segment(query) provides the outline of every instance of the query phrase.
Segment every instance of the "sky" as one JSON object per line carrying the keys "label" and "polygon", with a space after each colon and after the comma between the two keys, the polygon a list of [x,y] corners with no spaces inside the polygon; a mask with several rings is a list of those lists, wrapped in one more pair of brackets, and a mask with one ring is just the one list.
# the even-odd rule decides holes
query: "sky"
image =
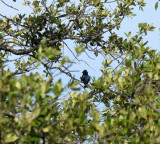
{"label": "sky", "polygon": [[[142,22],[146,22],[150,24],[152,24],[156,27],[155,31],[151,32],[148,33],[147,36],[145,36],[144,40],[148,40],[148,46],[152,49],[157,49],[159,52],[160,40],[160,33],[159,29],[160,17],[160,8],[156,10],[155,9],[155,1],[151,0],[145,0],[146,4],[147,3],[146,7],[144,7],[144,11],[139,11],[139,9],[138,7],[133,11],[138,15],[132,18],[129,17],[127,18],[122,22],[120,30],[116,31],[117,32],[119,36],[124,36],[124,32],[128,33],[128,32],[132,31],[132,35],[136,34],[137,31],[138,33],[138,23]],[[82,61],[75,61],[78,62],[70,69],[76,71],[76,72],[71,73],[79,80],[83,70],[86,69],[88,70],[89,74],[92,78],[95,77],[97,78],[101,76],[101,72],[100,69],[102,66],[102,64],[100,64],[104,61],[104,57],[100,55],[97,57],[96,58],[93,54],[87,53],[95,60],[88,58],[89,57],[85,54],[83,54],[77,59],[84,60]],[[5,0],[5,4],[6,3],[11,6],[16,8],[20,10],[18,11],[17,11],[13,9],[6,6],[0,1],[0,13],[9,17],[13,16],[18,13],[27,13],[27,14],[31,11],[30,8],[26,7],[22,5],[23,0],[17,0],[17,2],[16,3],[11,1],[12,0]],[[63,74],[58,76],[60,78],[65,79],[64,83],[70,79],[71,78],[69,78]],[[64,55],[72,55],[67,48],[64,47]],[[75,47],[74,43],[71,42],[70,45],[71,49]],[[38,71],[42,73],[43,69],[41,66]],[[11,70],[15,68],[11,65],[10,68]],[[49,0],[49,2],[52,2],[52,0]],[[83,61],[85,61],[88,63],[87,64],[84,62]],[[70,59],[73,59],[73,56],[71,56],[72,58]]]}

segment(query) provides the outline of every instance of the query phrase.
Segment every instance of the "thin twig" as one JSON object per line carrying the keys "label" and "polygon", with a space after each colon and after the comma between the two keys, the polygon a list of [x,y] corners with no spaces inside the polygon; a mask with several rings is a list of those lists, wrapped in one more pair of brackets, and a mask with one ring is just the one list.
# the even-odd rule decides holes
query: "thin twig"
{"label": "thin twig", "polygon": [[1,1],[2,3],[9,7],[18,11],[20,11],[18,9],[11,6],[7,4],[2,0]]}
{"label": "thin twig", "polygon": [[94,58],[90,57],[86,51],[84,51],[89,58],[93,60],[96,60]]}
{"label": "thin twig", "polygon": [[73,52],[64,41],[63,41],[66,46],[73,55],[77,61],[81,61],[87,64],[90,68],[94,70],[87,62],[83,60],[79,60],[75,54]]}
{"label": "thin twig", "polygon": [[159,110],[151,104],[151,101],[149,104],[149,107],[153,109],[153,110],[159,114],[160,114],[160,110]]}

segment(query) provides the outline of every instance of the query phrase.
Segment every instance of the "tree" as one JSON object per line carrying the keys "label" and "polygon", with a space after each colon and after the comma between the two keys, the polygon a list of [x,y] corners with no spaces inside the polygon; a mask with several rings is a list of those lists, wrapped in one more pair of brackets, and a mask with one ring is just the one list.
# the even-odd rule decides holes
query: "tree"
{"label": "tree", "polygon": [[[131,32],[125,34],[126,36],[122,37],[118,36],[116,32],[120,27],[123,20],[129,16],[134,17],[133,9],[138,6],[141,11],[146,4],[143,0],[121,0],[117,1],[97,0],[81,0],[77,1],[65,0],[56,0],[48,5],[47,0],[37,1],[39,0],[27,1],[23,3],[34,11],[28,15],[19,13],[13,17],[8,17],[4,15],[0,14],[0,49],[1,55],[0,59],[1,63],[0,79],[0,142],[2,143],[146,143],[160,143],[160,138],[159,134],[160,130],[160,99],[159,92],[160,84],[159,80],[160,68],[160,53],[149,48],[143,38],[149,31],[153,31],[155,26],[145,23],[139,23],[139,32],[135,35],[131,37]],[[70,69],[75,63],[68,57],[63,54],[64,47],[72,52],[73,56],[78,61],[81,53],[93,53],[95,57],[103,53],[106,57],[101,70],[102,74],[98,79],[94,78],[89,87],[85,90],[80,80],[76,79]],[[64,74],[72,80],[64,87],[62,78],[56,81],[51,74],[55,69]],[[102,111],[98,110],[95,102],[99,102],[104,104],[106,108]],[[44,67],[44,74],[34,71],[40,66]],[[16,67],[13,72],[8,68],[9,62]],[[70,41],[76,44],[77,48],[69,48]],[[1,0],[8,8],[17,10],[17,9]],[[16,55],[16,59],[11,61],[12,55]],[[158,1],[154,6],[158,9]],[[112,8],[108,6],[109,3],[113,4]],[[71,92],[67,93],[68,88]],[[115,62],[117,66],[113,66]]]}

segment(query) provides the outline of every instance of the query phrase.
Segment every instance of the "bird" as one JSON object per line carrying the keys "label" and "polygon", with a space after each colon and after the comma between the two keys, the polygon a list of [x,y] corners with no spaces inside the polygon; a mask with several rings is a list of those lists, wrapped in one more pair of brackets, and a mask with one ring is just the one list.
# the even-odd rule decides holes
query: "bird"
{"label": "bird", "polygon": [[85,70],[81,73],[83,73],[82,77],[80,77],[81,80],[84,84],[84,88],[86,88],[88,83],[89,83],[90,79],[90,75],[89,77],[88,72],[89,71]]}

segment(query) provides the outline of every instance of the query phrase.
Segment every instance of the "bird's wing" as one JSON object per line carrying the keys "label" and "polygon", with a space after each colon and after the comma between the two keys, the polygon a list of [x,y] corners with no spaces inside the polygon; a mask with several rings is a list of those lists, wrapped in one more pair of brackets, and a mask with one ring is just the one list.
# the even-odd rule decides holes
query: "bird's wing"
{"label": "bird's wing", "polygon": [[84,82],[85,80],[85,78],[83,74],[81,78],[80,76],[81,81]]}
{"label": "bird's wing", "polygon": [[84,83],[87,84],[88,84],[88,83],[90,79],[89,75],[85,75],[84,77],[85,77]]}

